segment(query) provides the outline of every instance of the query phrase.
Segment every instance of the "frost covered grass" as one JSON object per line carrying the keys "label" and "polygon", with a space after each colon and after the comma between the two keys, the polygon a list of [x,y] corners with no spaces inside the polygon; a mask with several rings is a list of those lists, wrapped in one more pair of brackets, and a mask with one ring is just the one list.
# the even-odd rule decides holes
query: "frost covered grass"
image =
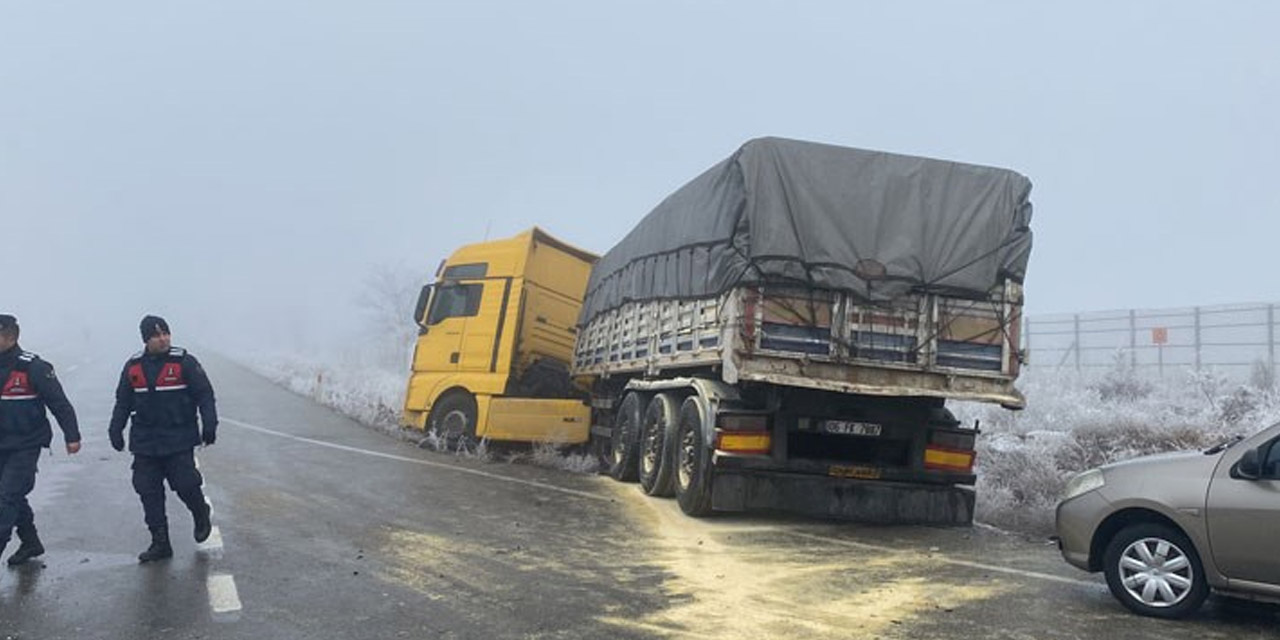
{"label": "frost covered grass", "polygon": [[600,463],[596,456],[586,452],[576,451],[576,447],[565,447],[544,443],[534,445],[527,450],[512,451],[507,454],[506,458],[508,462],[517,463],[525,463],[546,468],[552,468],[579,474],[593,474],[598,472]]}
{"label": "frost covered grass", "polygon": [[1234,380],[1213,370],[1187,371],[1161,379],[1146,378],[1120,364],[1102,375],[1084,376],[1072,372],[1030,371],[1018,382],[1028,401],[1026,410],[1014,412],[987,405],[954,402],[950,407],[968,425],[979,419],[983,435],[978,438],[977,520],[994,526],[1039,535],[1051,534],[1057,498],[1068,480],[1077,473],[1104,464],[1153,453],[1206,448],[1233,435],[1248,435],[1280,420],[1280,398],[1271,375],[1264,370],[1257,371],[1249,382]]}
{"label": "frost covered grass", "polygon": [[406,371],[393,371],[373,363],[356,362],[349,366],[337,367],[318,361],[294,355],[240,357],[249,367],[281,386],[325,405],[361,423],[427,449],[481,462],[501,461],[514,464],[525,464],[583,474],[592,474],[598,471],[598,462],[595,457],[569,448],[546,444],[532,445],[497,445],[484,439],[451,442],[433,429],[425,432],[400,427],[399,420],[404,398]]}
{"label": "frost covered grass", "polygon": [[398,423],[405,390],[405,374],[370,366],[335,367],[296,355],[258,355],[240,360],[252,369],[285,388],[314,400],[362,423],[386,431],[399,431]]}

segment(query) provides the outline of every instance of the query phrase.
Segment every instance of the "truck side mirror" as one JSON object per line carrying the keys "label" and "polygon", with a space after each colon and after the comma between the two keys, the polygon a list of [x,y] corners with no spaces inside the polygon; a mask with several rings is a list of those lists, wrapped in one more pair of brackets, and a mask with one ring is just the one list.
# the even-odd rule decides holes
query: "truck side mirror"
{"label": "truck side mirror", "polygon": [[1259,449],[1255,448],[1245,452],[1242,457],[1237,463],[1234,470],[1235,477],[1251,480],[1255,480],[1259,478],[1261,473]]}
{"label": "truck side mirror", "polygon": [[424,319],[426,310],[427,310],[433,288],[433,284],[427,284],[422,287],[416,304],[413,318],[414,322],[421,327],[425,327]]}

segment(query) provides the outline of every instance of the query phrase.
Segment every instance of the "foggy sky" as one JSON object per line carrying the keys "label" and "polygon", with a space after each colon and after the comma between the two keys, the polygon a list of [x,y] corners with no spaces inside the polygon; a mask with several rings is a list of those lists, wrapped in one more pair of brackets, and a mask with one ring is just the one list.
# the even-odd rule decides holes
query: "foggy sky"
{"label": "foggy sky", "polygon": [[1280,203],[1276,185],[1280,167],[1280,3],[1252,2],[582,2],[39,2],[0,0],[0,308],[24,319],[24,338],[73,327],[133,347],[142,313],[168,315],[176,335],[247,344],[344,340],[359,326],[358,289],[378,265],[420,274],[424,283],[440,259],[458,244],[511,235],[536,224],[579,246],[603,253],[666,195],[752,138],[773,135],[1007,167],[1032,179],[1036,238],[1028,274],[1028,313],[1280,300],[1280,278],[1272,277]]}

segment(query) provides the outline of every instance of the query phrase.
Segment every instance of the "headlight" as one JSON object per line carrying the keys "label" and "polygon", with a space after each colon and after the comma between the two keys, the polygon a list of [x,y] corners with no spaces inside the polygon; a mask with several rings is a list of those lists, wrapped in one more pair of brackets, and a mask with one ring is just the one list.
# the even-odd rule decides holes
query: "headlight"
{"label": "headlight", "polygon": [[1099,469],[1091,469],[1072,478],[1067,484],[1062,494],[1061,501],[1066,501],[1086,493],[1103,487],[1105,483],[1102,471]]}

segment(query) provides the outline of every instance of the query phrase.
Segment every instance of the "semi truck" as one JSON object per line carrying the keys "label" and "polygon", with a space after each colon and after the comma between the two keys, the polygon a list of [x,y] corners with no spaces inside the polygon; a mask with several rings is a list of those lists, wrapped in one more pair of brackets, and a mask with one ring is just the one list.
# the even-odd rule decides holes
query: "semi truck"
{"label": "semi truck", "polygon": [[509,239],[467,245],[453,252],[438,268],[435,282],[423,286],[413,314],[420,334],[416,340],[401,425],[433,432],[451,443],[472,439],[580,444],[588,439],[590,412],[569,373],[583,293],[596,256],[558,240],[536,227]]}
{"label": "semi truck", "polygon": [[[1026,401],[1014,385],[1022,362],[1019,332],[1025,272],[1031,246],[1029,180],[1016,172],[991,167],[777,138],[754,139],[662,201],[614,247],[598,258],[535,229],[510,240],[465,247],[446,260],[434,285],[425,288],[416,317],[425,334],[418,342],[405,413],[409,425],[501,439],[588,443],[613,479],[636,482],[651,496],[673,496],[689,516],[755,509],[785,509],[868,522],[967,525],[973,520],[976,425],[961,425],[945,405],[948,400],[988,402],[1019,410]],[[444,381],[432,367],[443,359],[437,307],[466,309],[477,330],[475,358],[503,379],[474,390],[457,377]],[[520,273],[518,261],[481,267],[480,255],[503,243],[527,244],[563,257],[556,293],[559,315],[540,312],[537,299],[511,302],[511,289],[553,289],[542,274]],[[501,279],[477,304],[458,304],[441,292],[472,283],[482,272]],[[504,342],[502,327],[532,324],[545,325],[557,339],[521,346],[522,328]],[[526,379],[547,381],[537,393]]]}

